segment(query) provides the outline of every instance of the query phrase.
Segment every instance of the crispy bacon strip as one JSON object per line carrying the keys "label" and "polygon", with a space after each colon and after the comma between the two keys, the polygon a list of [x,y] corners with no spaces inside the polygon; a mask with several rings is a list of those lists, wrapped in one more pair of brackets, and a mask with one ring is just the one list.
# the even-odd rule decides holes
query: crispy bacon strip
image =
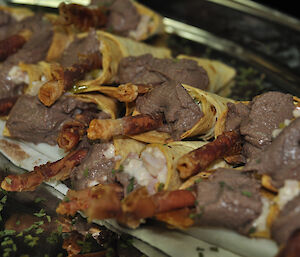
{"label": "crispy bacon strip", "polygon": [[88,131],[88,138],[93,139],[91,140],[98,139],[110,139],[114,136],[121,135],[134,135],[153,130],[159,128],[162,124],[162,116],[155,120],[151,115],[139,114],[141,115],[123,117],[123,118],[112,120],[114,119],[102,119],[104,120],[96,119],[92,120],[89,126]]}
{"label": "crispy bacon strip", "polygon": [[4,116],[9,114],[10,111],[16,102],[18,98],[19,97],[10,97],[6,98],[0,99],[0,116]]}
{"label": "crispy bacon strip", "polygon": [[78,191],[69,190],[67,194],[67,201],[61,202],[56,210],[57,214],[68,215],[74,215],[78,211],[84,211],[89,219],[102,219],[113,218],[117,216],[121,210],[121,198],[123,191],[121,187],[115,184],[111,184],[109,185],[98,185],[93,187]]}
{"label": "crispy bacon strip", "polygon": [[29,38],[31,34],[32,33],[28,30],[24,30],[17,34],[12,35],[5,39],[0,41],[0,61],[4,61],[6,58],[15,53],[24,45]]}
{"label": "crispy bacon strip", "polygon": [[231,132],[226,132],[217,137],[214,141],[207,144],[199,148],[194,150],[183,156],[178,160],[177,167],[178,170],[182,179],[185,179],[203,170],[209,166],[212,162],[218,159],[228,156],[235,155],[241,152],[242,148],[241,143],[241,138],[239,134],[233,131],[229,131]]}
{"label": "crispy bacon strip", "polygon": [[186,190],[164,191],[159,192],[153,195],[149,196],[147,189],[143,187],[134,191],[125,198],[122,202],[122,214],[118,216],[118,221],[132,228],[136,228],[139,224],[141,219],[153,217],[158,214],[182,208],[194,206],[195,202],[195,195],[190,191]]}
{"label": "crispy bacon strip", "polygon": [[64,92],[68,90],[73,86],[76,81],[83,79],[86,73],[91,71],[102,67],[102,60],[101,53],[97,52],[86,57],[81,60],[80,63],[72,65],[71,67],[65,68],[59,67],[55,67],[52,71],[53,80],[47,82],[40,88],[38,96],[40,100],[43,104],[47,106],[51,106]]}
{"label": "crispy bacon strip", "polygon": [[281,249],[279,253],[276,257],[298,257],[300,252],[300,230],[297,230],[289,239],[286,245]]}
{"label": "crispy bacon strip", "polygon": [[69,151],[75,147],[86,132],[86,129],[84,124],[78,121],[72,121],[64,124],[58,136],[57,142],[58,142],[59,147],[67,151]]}
{"label": "crispy bacon strip", "polygon": [[64,180],[69,177],[70,173],[74,167],[81,163],[81,162],[85,157],[89,151],[86,149],[79,149],[70,153],[65,157],[55,162],[51,163],[49,162],[43,165],[38,166],[34,167],[33,171],[27,173],[15,175],[9,175],[2,181],[1,186],[4,190],[9,191],[32,191],[44,181],[51,179],[60,180]]}
{"label": "crispy bacon strip", "polygon": [[95,8],[91,8],[76,4],[69,4],[61,3],[59,6],[59,13],[60,17],[59,22],[63,25],[73,25],[77,28],[81,30],[87,30],[92,27],[95,28],[102,28],[106,25],[107,21],[106,8],[102,7]]}

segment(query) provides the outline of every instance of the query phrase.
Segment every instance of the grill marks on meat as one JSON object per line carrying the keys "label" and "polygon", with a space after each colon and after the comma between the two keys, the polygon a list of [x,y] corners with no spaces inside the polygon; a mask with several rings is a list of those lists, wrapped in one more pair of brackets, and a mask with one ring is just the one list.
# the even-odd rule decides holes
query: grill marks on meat
{"label": "grill marks on meat", "polygon": [[128,83],[150,85],[159,85],[170,79],[180,83],[186,84],[197,88],[204,89],[204,90],[208,88],[209,80],[208,76],[206,72],[203,68],[198,65],[196,61],[184,59],[179,60],[165,59],[154,58],[151,54],[148,54],[137,57],[127,57],[122,60],[119,65],[118,72],[118,79],[120,83]]}

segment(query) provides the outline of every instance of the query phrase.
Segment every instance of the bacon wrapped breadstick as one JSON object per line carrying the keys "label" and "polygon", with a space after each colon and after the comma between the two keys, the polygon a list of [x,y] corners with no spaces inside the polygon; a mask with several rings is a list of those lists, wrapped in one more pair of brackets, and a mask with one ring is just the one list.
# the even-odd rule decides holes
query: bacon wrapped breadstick
{"label": "bacon wrapped breadstick", "polygon": [[99,120],[95,119],[91,121],[88,130],[88,137],[93,140],[98,139],[106,139],[104,140],[110,139],[114,136],[121,135],[132,135],[137,134],[157,128],[161,125],[162,121],[161,116],[156,119],[148,115],[138,115],[136,116],[130,116],[121,118],[114,120],[110,119],[104,120]]}
{"label": "bacon wrapped breadstick", "polygon": [[61,67],[57,69],[55,67],[52,73],[53,75],[53,80],[45,83],[40,89],[38,95],[40,100],[43,104],[47,106],[51,106],[64,92],[70,89],[74,84],[76,82],[84,78],[86,73],[96,69],[100,69],[102,66],[102,58],[100,53],[95,53],[83,59],[80,63],[72,65],[72,66],[65,69]]}
{"label": "bacon wrapped breadstick", "polygon": [[149,218],[159,213],[165,212],[191,206],[193,206],[195,201],[195,195],[190,191],[186,190],[164,191],[150,196],[146,188],[143,187],[134,191],[127,197],[121,201],[123,189],[116,185],[111,184],[107,185],[99,185],[79,191],[75,191],[69,190],[66,201],[61,202],[56,211],[60,214],[65,215],[73,215],[78,211],[82,211],[87,215],[89,220],[96,219],[117,218],[119,222],[121,222],[131,227],[136,227],[142,218]]}
{"label": "bacon wrapped breadstick", "polygon": [[116,218],[119,222],[128,226],[132,228],[135,228],[139,226],[141,219],[149,218],[153,217],[157,214],[175,210],[194,206],[195,202],[195,195],[190,191],[186,190],[164,191],[159,192],[153,195],[149,195],[147,189],[143,187],[134,191],[125,198],[122,202],[122,213]]}
{"label": "bacon wrapped breadstick", "polygon": [[4,116],[8,114],[9,114],[10,111],[14,105],[18,98],[19,97],[10,97],[8,98],[0,99],[0,116]]}
{"label": "bacon wrapped breadstick", "polygon": [[84,124],[80,122],[76,121],[71,122],[65,123],[61,129],[57,140],[59,147],[67,151],[69,151],[75,147],[78,143],[83,135],[84,135],[86,130]]}
{"label": "bacon wrapped breadstick", "polygon": [[121,211],[121,204],[122,188],[115,184],[110,184],[108,185],[98,185],[93,187],[78,191],[69,190],[67,194],[67,200],[60,203],[56,210],[57,214],[68,215],[74,215],[77,211],[81,210],[87,215],[89,220],[96,219],[100,219],[115,218]]}
{"label": "bacon wrapped breadstick", "polygon": [[102,28],[107,24],[106,8],[103,7],[91,8],[76,4],[67,4],[63,2],[59,6],[59,18],[58,22],[63,25],[73,25],[77,28],[81,30],[85,31],[92,27],[93,28]]}
{"label": "bacon wrapped breadstick", "polygon": [[31,34],[31,31],[27,30],[24,30],[20,32],[20,33],[12,35],[5,39],[1,41],[0,42],[0,61],[4,61],[7,57],[17,52],[26,42],[29,38]]}
{"label": "bacon wrapped breadstick", "polygon": [[16,175],[9,175],[2,180],[1,186],[4,190],[9,191],[32,191],[43,182],[52,179],[60,180],[64,180],[69,177],[71,171],[76,165],[80,164],[81,160],[85,157],[88,151],[87,149],[80,149],[72,152],[62,159],[52,163],[49,162],[45,164],[40,166],[36,166],[33,171],[27,173]]}
{"label": "bacon wrapped breadstick", "polygon": [[199,172],[204,170],[214,161],[222,158],[226,156],[235,155],[240,153],[242,149],[242,142],[241,138],[239,134],[235,132],[226,132],[217,137],[214,141],[207,144],[186,154],[179,159],[177,164],[177,168],[180,174],[180,178],[185,179]]}
{"label": "bacon wrapped breadstick", "polygon": [[227,108],[227,103],[233,103],[234,101],[230,99],[221,97],[215,94],[198,89],[190,86],[177,84],[171,81],[169,81],[158,87],[157,87],[137,99],[135,109],[132,114],[133,116],[139,114],[148,114],[164,113],[165,125],[155,130],[135,135],[131,137],[137,140],[149,143],[167,143],[171,141],[180,140],[191,137],[198,136],[202,139],[206,140],[215,136],[215,126],[217,121],[220,116]]}
{"label": "bacon wrapped breadstick", "polygon": [[41,102],[48,106],[54,103],[64,91],[71,89],[73,87],[73,92],[86,92],[95,91],[95,85],[99,86],[105,83],[112,83],[114,82],[120,60],[124,57],[131,55],[135,56],[144,54],[149,52],[155,56],[162,57],[170,57],[170,52],[168,49],[150,46],[142,43],[139,43],[129,39],[115,36],[101,31],[80,34],[73,40],[77,40],[80,42],[85,40],[93,40],[99,43],[97,46],[96,42],[92,51],[84,56],[79,56],[77,62],[71,65],[67,62],[62,61],[64,65],[64,69],[56,66],[52,66],[51,71],[51,79],[43,85],[40,89],[39,95]]}
{"label": "bacon wrapped breadstick", "polygon": [[86,31],[91,28],[106,30],[116,34],[132,38],[139,41],[144,40],[155,34],[163,32],[163,28],[162,17],[145,6],[130,0],[120,0],[112,2],[103,1],[102,5],[100,1],[95,3],[100,6],[93,5],[88,7],[76,4],[68,4],[62,3],[59,7],[59,17],[58,22],[65,26],[73,26],[77,29],[84,31]]}

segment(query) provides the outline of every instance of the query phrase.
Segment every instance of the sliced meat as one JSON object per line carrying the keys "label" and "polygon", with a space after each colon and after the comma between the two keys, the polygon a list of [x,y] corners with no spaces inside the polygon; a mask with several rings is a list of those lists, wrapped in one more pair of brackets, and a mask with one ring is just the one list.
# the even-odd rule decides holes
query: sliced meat
{"label": "sliced meat", "polygon": [[196,219],[196,223],[202,226],[206,226],[221,227],[231,229],[243,234],[248,234],[253,222],[260,214],[262,210],[262,205],[261,196],[259,192],[260,184],[253,178],[249,176],[249,175],[238,170],[230,169],[218,169],[206,180],[201,180],[197,185],[197,191],[196,208],[197,212]]}
{"label": "sliced meat", "polygon": [[115,166],[115,162],[114,147],[112,143],[99,143],[91,145],[88,155],[79,166],[74,169],[71,176],[72,185],[75,190],[81,190],[99,184],[109,184],[114,182],[115,175],[112,172]]}
{"label": "sliced meat", "polygon": [[43,142],[54,146],[57,142],[58,134],[63,124],[75,118],[75,115],[81,113],[85,110],[97,110],[96,104],[82,102],[72,97],[65,96],[59,99],[54,105],[49,108],[43,105],[36,96],[22,95],[18,100],[11,111],[6,125],[12,137],[35,143],[39,143]]}
{"label": "sliced meat", "polygon": [[283,186],[285,180],[290,179],[296,180],[300,180],[300,118],[297,118],[288,126],[284,128],[280,134],[275,138],[273,142],[264,149],[259,156],[250,160],[245,167],[244,170],[249,171],[257,171],[260,175],[265,174],[269,175],[272,179],[272,184],[277,188]]}
{"label": "sliced meat", "polygon": [[187,92],[180,84],[173,81],[167,81],[160,86],[155,88],[151,91],[142,96],[138,97],[136,101],[136,107],[139,112],[143,114],[148,114],[154,117],[157,117],[163,114],[165,120],[165,124],[157,130],[170,133],[174,139],[179,139],[181,134],[194,126],[197,122],[203,115],[202,111],[201,111],[199,106],[194,102],[192,98]]}
{"label": "sliced meat", "polygon": [[296,230],[300,229],[300,195],[299,195],[292,200],[288,202],[280,212],[278,216],[272,225],[271,230],[272,237],[277,243],[281,245],[287,242],[290,237]]}
{"label": "sliced meat", "polygon": [[208,88],[209,80],[207,73],[202,67],[198,65],[196,61],[184,59],[179,60],[169,59],[164,59],[154,58],[151,54],[147,54],[142,56],[136,57],[127,57],[123,59],[120,63],[118,70],[118,78],[120,83],[130,83],[148,85],[159,85],[169,79],[175,80],[177,82],[187,84],[194,87],[206,90]]}

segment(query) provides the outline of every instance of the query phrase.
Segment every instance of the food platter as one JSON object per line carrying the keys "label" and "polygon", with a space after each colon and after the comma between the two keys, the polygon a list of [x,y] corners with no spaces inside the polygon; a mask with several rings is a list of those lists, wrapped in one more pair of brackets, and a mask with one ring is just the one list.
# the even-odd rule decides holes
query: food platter
{"label": "food platter", "polygon": [[[244,38],[237,38],[238,30],[233,35],[225,36],[217,33],[233,28],[229,21],[223,28],[210,29],[200,23],[198,28],[195,20],[180,16],[180,4],[177,5],[178,10],[168,13],[162,7],[161,12],[164,16],[164,22],[166,34],[161,37],[153,37],[145,42],[154,45],[163,45],[171,48],[174,54],[186,54],[196,56],[204,56],[221,61],[236,68],[237,72],[235,83],[230,89],[229,98],[246,101],[252,99],[255,95],[272,90],[290,93],[296,96],[300,96],[299,85],[300,79],[297,74],[300,68],[300,64],[297,60],[291,61],[287,58],[280,58],[285,54],[289,57],[294,53],[298,54],[299,49],[295,46],[294,51],[289,52],[290,42],[279,42],[280,46],[270,46],[271,50],[262,54],[266,47],[248,47],[247,43],[255,41],[258,46],[270,38],[261,38],[258,43],[254,35],[249,34]],[[117,234],[126,234],[132,237],[132,245],[147,256],[200,256],[213,257],[217,256],[232,257],[271,257],[276,255],[278,248],[273,241],[265,239],[250,239],[227,230],[219,229],[193,228],[181,231],[167,228],[159,223],[151,221],[134,230],[125,228],[121,226],[113,220],[95,220],[94,223],[103,226]],[[26,144],[23,150],[36,158],[34,159],[9,162],[1,155],[1,169],[20,172],[17,167],[27,170],[33,170],[34,167],[49,161],[55,161],[65,154],[56,147],[50,148],[41,144]],[[251,20],[255,25],[264,24],[266,31],[275,23],[268,18],[264,19],[266,14],[258,16],[256,12],[242,11],[222,6],[228,13],[228,17],[233,11],[236,15],[236,19],[243,17],[244,21]],[[57,182],[46,182],[43,186],[52,195],[63,200],[69,188],[65,184]],[[300,23],[296,20],[291,19],[290,23],[274,25],[275,34],[285,29],[295,37],[295,41],[290,44],[296,44],[300,37],[296,28]],[[217,10],[221,6],[213,1],[207,1],[208,7]],[[272,58],[275,50],[281,48],[282,54]],[[13,159],[9,151],[3,153],[8,159]],[[245,26],[244,31],[245,34],[253,28]],[[272,10],[265,10],[272,18]],[[201,18],[207,18],[207,25],[211,21],[205,15]],[[0,123],[2,132],[4,123]],[[191,2],[191,9],[195,8]],[[5,138],[0,136],[1,141]],[[48,151],[49,155],[44,154]]]}

